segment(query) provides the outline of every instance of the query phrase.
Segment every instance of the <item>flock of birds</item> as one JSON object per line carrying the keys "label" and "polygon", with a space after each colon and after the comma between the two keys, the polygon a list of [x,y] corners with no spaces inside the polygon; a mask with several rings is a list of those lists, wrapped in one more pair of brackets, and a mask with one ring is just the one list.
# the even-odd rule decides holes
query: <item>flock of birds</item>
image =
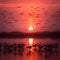
{"label": "flock of birds", "polygon": [[3,55],[1,54],[5,55],[8,54],[6,55],[12,54],[16,56],[17,55],[23,56],[25,54],[24,51],[27,50],[26,55],[28,56],[32,55],[30,54],[33,53],[31,50],[32,48],[34,52],[35,54],[35,52],[39,52],[37,53],[41,56],[45,56],[45,58],[47,58],[52,55],[52,54],[56,52],[57,54],[59,46],[58,43],[50,44],[45,44],[43,45],[40,43],[33,44],[32,46],[28,46],[27,44],[27,46],[23,43],[15,44],[17,43],[13,44],[4,43],[0,43],[0,55]]}
{"label": "flock of birds", "polygon": [[[48,11],[48,9],[42,7],[41,9],[40,7],[37,6],[37,7],[32,6],[30,7],[30,10],[33,10],[28,12],[27,11],[24,11],[23,7],[22,6],[19,6],[15,8],[16,7],[12,8],[12,7],[0,7],[0,27],[2,28],[4,26],[5,28],[8,24],[10,25],[9,27],[11,26],[11,27],[13,27],[13,28],[16,27],[15,25],[22,23],[23,24],[24,21],[26,22],[24,24],[28,21],[26,18],[24,18],[24,16],[26,17],[25,15],[27,14],[27,16],[32,17],[33,17],[35,22],[34,23],[37,26],[38,26],[38,28],[40,28],[41,29],[42,28],[42,29],[45,29],[48,30],[50,28],[50,29],[55,29],[56,30],[56,25],[57,25],[57,23],[50,22],[52,21],[52,17],[56,19],[53,19],[54,20],[54,22],[56,22],[58,20],[60,22],[60,11],[57,8],[56,11],[53,11],[53,9],[51,10],[52,11],[51,13]],[[29,8],[26,7],[26,8],[28,10]],[[43,26],[40,26],[40,24]],[[3,26],[1,26],[3,24]],[[21,21],[23,21],[21,22]],[[51,24],[49,25],[49,24]],[[28,18],[28,17],[27,17]],[[42,24],[43,24],[43,25]],[[48,26],[48,27],[47,27]],[[47,28],[47,29],[46,29]]]}

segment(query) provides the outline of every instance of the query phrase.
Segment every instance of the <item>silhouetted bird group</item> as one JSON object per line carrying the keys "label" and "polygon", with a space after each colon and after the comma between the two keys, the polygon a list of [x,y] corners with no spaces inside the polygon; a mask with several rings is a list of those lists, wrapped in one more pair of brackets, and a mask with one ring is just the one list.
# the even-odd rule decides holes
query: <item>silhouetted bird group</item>
{"label": "silhouetted bird group", "polygon": [[25,44],[24,43],[20,44],[22,43],[18,44],[10,44],[4,43],[0,43],[0,55],[4,54],[3,55],[9,54],[18,55],[22,56],[24,53],[25,49],[27,49],[27,55],[31,55],[32,52],[31,51],[32,47],[34,52],[38,52],[39,55],[44,56],[45,56],[46,58],[59,50],[57,50],[59,47],[58,43],[52,44],[45,44],[43,45],[39,43],[35,44],[34,44],[31,46],[25,46]]}
{"label": "silhouetted bird group", "polygon": [[17,55],[15,54],[23,55],[24,47],[26,45],[22,44],[5,44],[7,43],[3,44],[0,43],[0,56],[1,54],[1,53],[6,54],[12,54]]}

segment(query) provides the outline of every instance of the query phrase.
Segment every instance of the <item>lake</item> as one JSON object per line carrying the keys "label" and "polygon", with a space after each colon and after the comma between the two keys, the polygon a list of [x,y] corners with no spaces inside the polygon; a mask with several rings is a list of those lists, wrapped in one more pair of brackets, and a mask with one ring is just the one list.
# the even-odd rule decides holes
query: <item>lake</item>
{"label": "lake", "polygon": [[[60,60],[60,39],[50,39],[49,37],[48,39],[36,39],[36,38],[22,38],[22,39],[0,39],[0,45],[2,45],[2,48],[1,48],[1,46],[0,46],[0,60]],[[5,45],[9,45],[10,46],[15,44],[16,46],[20,44],[24,44],[24,50],[22,51],[22,54],[19,53],[21,52],[20,50],[18,51],[18,49],[16,47],[17,51],[14,53],[14,50],[12,48],[13,52],[11,53],[4,52],[4,48],[3,48]],[[47,50],[45,48],[47,45],[50,45],[50,46],[52,45],[55,46],[56,44],[58,44],[58,47],[55,47],[52,52],[51,50]],[[33,40],[33,43],[30,46],[29,39],[30,41]],[[39,44],[41,44],[41,47],[38,48]],[[4,44],[6,44],[4,45]],[[36,46],[36,45],[38,45]],[[33,47],[31,48],[31,47]],[[39,49],[40,48],[40,50]],[[43,49],[41,50],[41,49]],[[42,47],[42,48],[41,47]],[[2,49],[2,50],[1,50]]]}

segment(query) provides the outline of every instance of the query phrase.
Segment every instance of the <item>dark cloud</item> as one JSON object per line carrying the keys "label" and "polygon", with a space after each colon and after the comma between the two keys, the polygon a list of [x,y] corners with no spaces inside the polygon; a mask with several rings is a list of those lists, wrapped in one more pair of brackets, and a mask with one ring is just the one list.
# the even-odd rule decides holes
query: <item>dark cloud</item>
{"label": "dark cloud", "polygon": [[13,3],[17,2],[24,3],[60,3],[60,0],[0,0],[0,3],[9,3],[7,2]]}
{"label": "dark cloud", "polygon": [[23,2],[23,0],[0,0],[0,3],[10,3],[19,2]]}

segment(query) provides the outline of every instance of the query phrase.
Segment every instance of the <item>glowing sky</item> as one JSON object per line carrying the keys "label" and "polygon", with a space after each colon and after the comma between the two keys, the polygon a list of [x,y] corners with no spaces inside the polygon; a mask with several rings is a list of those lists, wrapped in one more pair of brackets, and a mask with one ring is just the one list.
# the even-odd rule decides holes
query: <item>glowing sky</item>
{"label": "glowing sky", "polygon": [[1,3],[9,3],[7,2],[11,3],[15,3],[13,2],[19,3],[17,2],[22,3],[60,3],[60,0],[0,0]]}
{"label": "glowing sky", "polygon": [[[50,1],[46,0],[38,0],[42,2],[37,2],[42,4],[39,4],[35,3],[38,1],[34,0],[34,4],[33,2],[32,4],[33,1],[31,0],[27,1],[29,0],[24,1],[22,0],[0,0],[0,32],[4,32],[17,31],[28,32],[28,28],[31,26],[34,27],[34,31],[33,29],[34,32],[39,31],[51,31],[60,30],[60,8],[59,3],[58,5],[59,0],[48,0]],[[11,4],[10,2],[17,2],[15,1],[20,1],[20,4],[16,3],[18,4],[13,3]],[[29,2],[31,4],[25,4]],[[48,1],[48,4],[43,4],[46,3],[47,3]],[[5,2],[9,2],[8,4]],[[50,4],[53,3],[55,4]],[[5,3],[7,4],[4,4]]]}

